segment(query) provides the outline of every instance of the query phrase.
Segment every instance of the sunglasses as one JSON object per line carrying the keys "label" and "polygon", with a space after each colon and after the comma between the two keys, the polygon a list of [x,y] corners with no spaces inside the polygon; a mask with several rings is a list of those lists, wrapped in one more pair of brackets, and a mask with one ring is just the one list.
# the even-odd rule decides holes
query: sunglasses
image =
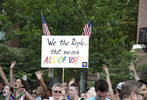
{"label": "sunglasses", "polygon": [[63,92],[59,91],[54,91],[54,93],[58,93],[61,94]]}
{"label": "sunglasses", "polygon": [[145,95],[137,92],[136,92],[135,93],[142,96],[143,98],[144,96]]}
{"label": "sunglasses", "polygon": [[32,92],[32,94],[38,94],[36,92]]}

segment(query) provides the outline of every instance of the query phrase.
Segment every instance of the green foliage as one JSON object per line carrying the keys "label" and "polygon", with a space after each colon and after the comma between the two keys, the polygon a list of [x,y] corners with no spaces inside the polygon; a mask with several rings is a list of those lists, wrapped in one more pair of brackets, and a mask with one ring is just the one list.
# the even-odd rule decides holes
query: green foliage
{"label": "green foliage", "polygon": [[[9,74],[7,73],[9,73],[9,69],[12,61],[15,61],[13,60],[17,61],[17,66],[20,66],[15,68],[18,70],[23,69],[21,70],[25,69],[25,63],[22,62],[25,61],[26,57],[27,56],[23,55],[26,51],[25,49],[21,49],[17,50],[19,49],[10,48],[6,46],[2,45],[0,45],[0,51],[2,51],[4,52],[1,52],[0,57],[0,64],[2,67],[8,78],[9,78]],[[21,76],[19,75],[18,75],[19,77]]]}
{"label": "green foliage", "polygon": [[141,76],[141,80],[145,80],[143,81],[147,80],[147,65],[143,64],[145,65],[138,66],[137,69],[137,73],[138,71],[140,78]]}
{"label": "green foliage", "polygon": [[[25,59],[20,60],[18,56],[17,60],[21,62],[21,67],[19,66],[21,70],[16,70],[18,75],[22,74],[24,70],[28,75],[32,82],[35,76],[34,72],[40,69],[41,47],[41,37],[42,33],[41,18],[41,14],[42,12],[48,25],[50,30],[51,35],[81,35],[83,27],[87,24],[89,20],[93,17],[93,24],[92,35],[90,39],[90,45],[89,62],[89,66],[88,71],[95,72],[102,72],[102,65],[106,64],[110,70],[112,81],[115,84],[119,82],[124,80],[129,79],[128,65],[134,58],[133,54],[129,51],[131,47],[131,43],[135,41],[136,37],[137,17],[138,2],[127,0],[83,0],[6,0],[2,2],[2,7],[4,11],[0,16],[2,30],[8,32],[8,28],[13,25],[19,22],[19,28],[12,31],[13,34],[7,35],[7,40],[17,37],[20,39],[19,47],[24,48],[28,51],[23,54]],[[80,73],[84,69],[65,69],[66,80],[69,80],[72,76],[79,80]],[[4,66],[12,60],[16,60],[11,57],[10,56],[11,60],[7,58],[4,60],[0,60]],[[61,78],[62,70],[60,69],[54,69],[55,75]],[[5,55],[0,54],[2,58]],[[3,51],[3,53],[7,53],[7,51]],[[9,54],[7,55],[11,56],[14,54]],[[45,71],[45,75],[48,73]],[[48,79],[47,75],[45,79]]]}

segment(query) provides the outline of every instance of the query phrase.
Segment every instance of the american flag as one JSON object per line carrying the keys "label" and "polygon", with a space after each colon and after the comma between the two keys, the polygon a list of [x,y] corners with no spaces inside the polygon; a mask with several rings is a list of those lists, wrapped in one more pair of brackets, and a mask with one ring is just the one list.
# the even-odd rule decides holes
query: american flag
{"label": "american flag", "polygon": [[88,25],[87,23],[86,25],[83,29],[85,35],[88,35],[90,37],[91,36],[92,28],[92,21],[89,21]]}
{"label": "american flag", "polygon": [[43,30],[43,34],[46,35],[50,36],[50,33],[46,22],[43,15],[41,15],[42,17],[42,24]]}

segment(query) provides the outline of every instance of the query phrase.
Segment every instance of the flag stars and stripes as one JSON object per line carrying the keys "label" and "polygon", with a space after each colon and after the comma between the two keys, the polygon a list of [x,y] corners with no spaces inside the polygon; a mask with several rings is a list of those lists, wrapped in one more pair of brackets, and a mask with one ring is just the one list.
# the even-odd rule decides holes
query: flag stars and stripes
{"label": "flag stars and stripes", "polygon": [[92,28],[92,21],[89,21],[88,25],[87,23],[86,25],[83,29],[85,35],[88,35],[90,37],[91,36]]}
{"label": "flag stars and stripes", "polygon": [[43,34],[46,35],[50,36],[50,33],[46,22],[43,15],[41,15],[42,17],[42,24],[43,30]]}

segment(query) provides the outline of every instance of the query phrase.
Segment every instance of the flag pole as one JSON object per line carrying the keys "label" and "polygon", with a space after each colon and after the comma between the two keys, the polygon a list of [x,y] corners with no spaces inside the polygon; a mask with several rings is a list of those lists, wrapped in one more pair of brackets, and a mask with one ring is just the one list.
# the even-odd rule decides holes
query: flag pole
{"label": "flag pole", "polygon": [[92,21],[94,18],[94,16],[92,16]]}
{"label": "flag pole", "polygon": [[42,12],[41,11],[41,16],[43,16]]}
{"label": "flag pole", "polygon": [[64,68],[62,68],[62,83],[64,83]]}
{"label": "flag pole", "polygon": [[84,33],[84,31],[82,34],[83,37]]}

